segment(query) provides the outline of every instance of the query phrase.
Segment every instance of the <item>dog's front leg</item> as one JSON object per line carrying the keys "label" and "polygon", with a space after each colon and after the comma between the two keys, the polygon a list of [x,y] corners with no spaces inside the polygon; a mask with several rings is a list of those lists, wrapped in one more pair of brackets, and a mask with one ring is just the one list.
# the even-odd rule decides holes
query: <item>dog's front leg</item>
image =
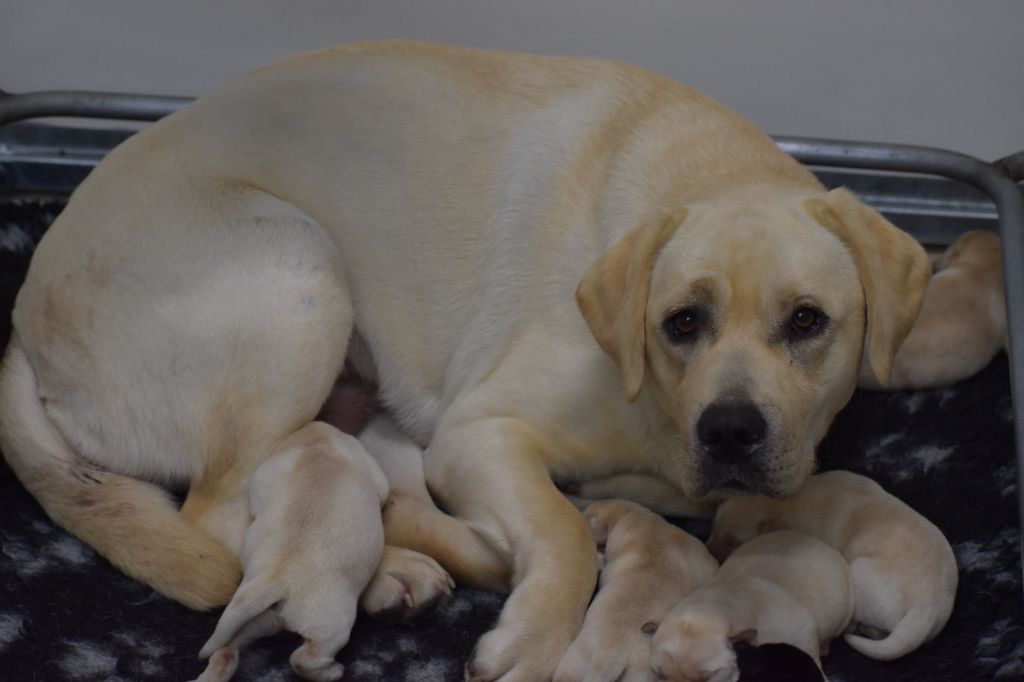
{"label": "dog's front leg", "polygon": [[427,482],[434,494],[454,513],[479,531],[498,551],[509,556],[513,567],[513,589],[495,628],[481,638],[466,671],[469,679],[533,682],[548,680],[579,629],[597,578],[597,555],[594,541],[581,514],[554,486],[545,463],[545,443],[528,426],[512,418],[478,420],[439,431],[425,454]]}

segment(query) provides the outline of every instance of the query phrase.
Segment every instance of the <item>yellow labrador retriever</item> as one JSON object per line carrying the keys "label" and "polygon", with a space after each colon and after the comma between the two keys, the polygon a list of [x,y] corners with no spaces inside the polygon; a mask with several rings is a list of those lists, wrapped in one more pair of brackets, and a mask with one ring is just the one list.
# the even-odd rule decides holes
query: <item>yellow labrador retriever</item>
{"label": "yellow labrador retriever", "polygon": [[[313,419],[348,356],[359,372],[378,381],[386,407],[425,450],[425,473],[433,494],[512,565],[514,589],[495,628],[481,639],[468,671],[478,679],[539,680],[549,677],[580,625],[598,573],[595,546],[583,517],[552,482],[638,472],[666,477],[691,497],[717,498],[736,488],[781,496],[794,492],[813,467],[815,446],[854,389],[861,360],[884,383],[894,354],[914,319],[930,269],[922,247],[844,190],[829,191],[750,122],[687,87],[637,67],[599,60],[539,57],[399,42],[377,42],[312,53],[242,77],[140,133],[118,148],[87,178],[39,246],[14,312],[14,331],[0,379],[0,444],[11,467],[52,517],[127,572],[181,602],[200,609],[228,601],[238,581],[247,478],[278,443]],[[189,484],[180,512],[157,484]]]}

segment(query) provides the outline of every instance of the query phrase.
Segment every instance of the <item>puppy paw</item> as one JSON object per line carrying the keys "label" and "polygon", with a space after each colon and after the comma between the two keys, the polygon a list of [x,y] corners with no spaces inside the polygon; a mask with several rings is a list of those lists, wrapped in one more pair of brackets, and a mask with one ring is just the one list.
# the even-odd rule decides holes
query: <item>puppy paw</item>
{"label": "puppy paw", "polygon": [[228,646],[215,651],[209,658],[207,667],[201,675],[190,682],[226,682],[232,678],[238,666],[239,660],[239,652],[236,647]]}
{"label": "puppy paw", "polygon": [[341,663],[333,662],[321,667],[309,667],[293,664],[292,666],[293,670],[298,677],[316,682],[335,682],[343,678],[344,667]]}
{"label": "puppy paw", "polygon": [[361,597],[360,603],[364,610],[373,617],[384,621],[405,623],[416,617],[432,612],[452,594],[455,583],[443,568],[433,559],[420,553],[402,548],[387,546],[377,570]]}
{"label": "puppy paw", "polygon": [[295,674],[303,679],[319,682],[334,682],[343,678],[344,666],[334,660],[333,656],[328,656],[316,653],[316,648],[307,643],[295,650],[290,657],[290,663]]}
{"label": "puppy paw", "polygon": [[650,667],[651,639],[647,631],[637,627],[635,632],[624,632],[604,622],[599,628],[590,627],[585,623],[584,628],[564,656],[555,671],[554,682],[615,682],[619,680],[628,680],[632,682],[652,682],[656,679]]}

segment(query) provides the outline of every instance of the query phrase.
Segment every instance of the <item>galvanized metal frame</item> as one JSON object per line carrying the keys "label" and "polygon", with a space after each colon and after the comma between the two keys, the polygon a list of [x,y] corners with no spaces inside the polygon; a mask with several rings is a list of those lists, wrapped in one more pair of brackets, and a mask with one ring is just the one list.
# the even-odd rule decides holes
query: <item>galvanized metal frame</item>
{"label": "galvanized metal frame", "polygon": [[[1008,348],[1013,399],[1019,523],[1022,534],[1021,549],[1024,558],[1024,196],[1016,183],[1024,179],[1024,151],[988,163],[967,155],[941,149],[913,146],[788,137],[774,138],[781,148],[805,164],[822,167],[834,167],[916,173],[946,177],[979,188],[995,202],[1002,243],[1010,344]],[[152,121],[172,113],[190,102],[190,98],[114,93],[75,91],[51,91],[14,95],[0,91],[0,126],[23,119],[45,117],[85,117],[127,120]]]}

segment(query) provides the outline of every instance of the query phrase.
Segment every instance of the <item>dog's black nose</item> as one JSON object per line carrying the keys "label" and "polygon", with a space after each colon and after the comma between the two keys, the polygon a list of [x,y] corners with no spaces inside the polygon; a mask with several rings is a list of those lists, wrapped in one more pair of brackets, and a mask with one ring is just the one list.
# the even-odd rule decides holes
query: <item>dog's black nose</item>
{"label": "dog's black nose", "polygon": [[724,463],[738,463],[749,459],[764,439],[767,425],[758,408],[753,403],[715,403],[705,409],[697,423],[697,437],[711,459]]}

